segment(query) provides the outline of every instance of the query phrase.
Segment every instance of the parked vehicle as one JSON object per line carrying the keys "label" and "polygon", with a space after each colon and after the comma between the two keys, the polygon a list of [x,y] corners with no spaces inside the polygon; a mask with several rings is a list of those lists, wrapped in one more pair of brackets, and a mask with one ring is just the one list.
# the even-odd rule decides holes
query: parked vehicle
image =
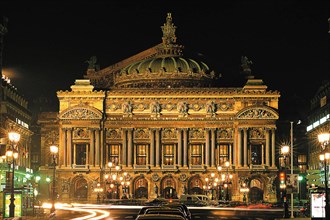
{"label": "parked vehicle", "polygon": [[165,206],[168,207],[173,208],[177,208],[179,209],[184,213],[186,218],[189,220],[193,219],[192,218],[192,215],[190,211],[186,205],[184,204],[176,203],[172,203]]}
{"label": "parked vehicle", "polygon": [[163,215],[163,214],[176,215],[183,216],[185,220],[190,220],[186,215],[186,214],[181,206],[177,207],[158,206],[146,206],[141,208],[136,218],[136,219],[140,219],[140,216],[143,216],[152,214]]}
{"label": "parked vehicle", "polygon": [[178,215],[164,214],[150,214],[146,215],[142,215],[138,216],[135,220],[160,220],[158,219],[165,220],[185,220],[187,219],[183,217]]}
{"label": "parked vehicle", "polygon": [[194,195],[181,195],[180,200],[179,198],[180,203],[184,204],[188,206],[206,206],[210,205],[210,200],[207,196],[203,195],[198,195],[192,194]]}
{"label": "parked vehicle", "polygon": [[147,209],[144,215],[155,214],[161,214],[178,215],[184,217],[186,220],[186,217],[184,213],[178,209],[174,208],[162,207],[158,208],[151,208]]}
{"label": "parked vehicle", "polygon": [[145,202],[145,205],[148,206],[160,206],[165,205],[169,203],[167,200],[160,198],[154,198],[156,199],[149,200]]}

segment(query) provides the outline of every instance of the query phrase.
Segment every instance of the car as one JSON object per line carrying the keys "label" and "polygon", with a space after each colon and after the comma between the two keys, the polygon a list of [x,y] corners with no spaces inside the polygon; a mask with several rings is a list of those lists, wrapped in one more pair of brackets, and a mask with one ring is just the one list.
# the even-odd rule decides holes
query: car
{"label": "car", "polygon": [[185,215],[181,210],[176,208],[162,207],[156,208],[158,207],[153,207],[155,208],[150,208],[146,210],[144,215],[155,214],[160,214],[164,215],[162,214],[174,215],[178,215],[183,217],[187,220],[188,220]]}
{"label": "car", "polygon": [[204,200],[202,199],[204,198],[200,197],[205,195],[194,195],[196,194],[191,195],[185,194],[186,195],[181,195],[179,202],[188,206],[208,206],[209,204],[207,200],[206,199]]}
{"label": "car", "polygon": [[156,199],[149,200],[144,203],[146,206],[158,206],[167,205],[169,202],[167,200],[160,198],[154,198]]}
{"label": "car", "polygon": [[185,215],[185,217],[189,220],[193,219],[192,218],[192,215],[190,211],[186,205],[184,204],[177,203],[174,203],[166,205],[166,207],[174,208],[178,208],[182,210],[182,211]]}
{"label": "car", "polygon": [[185,220],[187,219],[182,216],[178,215],[166,214],[150,214],[146,215],[142,215],[138,216],[135,220],[160,220],[158,219],[165,220]]}
{"label": "car", "polygon": [[218,207],[229,207],[230,205],[229,201],[223,200],[219,200],[218,203]]}
{"label": "car", "polygon": [[138,215],[138,216],[141,215],[145,214],[146,210],[150,208],[154,208],[156,206],[144,206],[139,210]]}

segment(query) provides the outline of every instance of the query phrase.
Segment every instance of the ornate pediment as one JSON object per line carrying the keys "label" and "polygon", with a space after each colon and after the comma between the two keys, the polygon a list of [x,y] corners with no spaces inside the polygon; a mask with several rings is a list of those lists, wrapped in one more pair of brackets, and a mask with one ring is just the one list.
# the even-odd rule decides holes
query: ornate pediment
{"label": "ornate pediment", "polygon": [[265,106],[252,106],[247,108],[246,108],[237,113],[237,119],[277,119],[279,118],[278,112],[269,107]]}
{"label": "ornate pediment", "polygon": [[59,118],[62,120],[68,120],[66,119],[77,120],[95,120],[95,119],[99,120],[102,118],[102,114],[99,110],[95,109],[88,108],[84,107],[76,107],[65,111],[61,114]]}

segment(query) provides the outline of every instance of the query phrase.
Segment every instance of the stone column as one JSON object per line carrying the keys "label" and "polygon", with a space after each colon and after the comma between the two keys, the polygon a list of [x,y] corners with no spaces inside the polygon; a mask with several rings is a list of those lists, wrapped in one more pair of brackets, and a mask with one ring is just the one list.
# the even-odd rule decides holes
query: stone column
{"label": "stone column", "polygon": [[90,158],[89,156],[90,160],[89,163],[91,166],[95,166],[94,156],[95,154],[94,155],[95,147],[95,130],[93,129],[91,129],[89,130],[90,134]]}
{"label": "stone column", "polygon": [[68,166],[68,150],[66,142],[66,130],[62,128],[61,131],[61,144],[63,147],[63,154],[64,152],[62,164],[66,167]]}
{"label": "stone column", "polygon": [[178,134],[178,166],[181,167],[182,167],[182,129],[179,129],[177,130]]}
{"label": "stone column", "polygon": [[73,164],[75,164],[75,159],[73,162],[72,159],[72,150],[73,152],[72,146],[73,148],[72,143],[72,130],[71,128],[66,130],[67,136],[66,134],[67,138],[66,140],[67,142],[66,146],[67,144],[68,154],[68,165],[72,167]]}
{"label": "stone column", "polygon": [[122,160],[121,162],[123,166],[127,167],[127,133],[126,129],[122,129]]}
{"label": "stone column", "polygon": [[184,162],[183,166],[186,167],[187,167],[187,163],[189,155],[188,154],[188,129],[184,128],[186,129],[183,129],[183,149],[184,147],[183,155],[183,164]]}
{"label": "stone column", "polygon": [[273,129],[271,130],[272,134],[272,167],[275,167],[275,129]]}
{"label": "stone column", "polygon": [[156,145],[156,167],[158,167],[159,169],[160,165],[160,129],[156,129],[155,133]]}
{"label": "stone column", "polygon": [[244,151],[243,155],[244,159],[244,167],[247,167],[247,157],[248,159],[247,150],[247,141],[248,137],[247,136],[247,128],[244,128],[244,136],[243,134],[244,138],[243,136],[244,140]]}
{"label": "stone column", "polygon": [[205,131],[205,164],[208,168],[210,165],[210,132],[208,128],[206,128]]}
{"label": "stone column", "polygon": [[[95,156],[96,160],[95,158],[96,165],[102,166],[103,155],[103,150],[102,152],[101,151],[101,149],[103,149],[103,143],[101,146],[100,139],[100,131],[101,130],[97,129],[93,132],[95,132],[95,138],[96,152]],[[100,158],[100,151],[101,152],[101,155],[102,158]]]}
{"label": "stone column", "polygon": [[150,166],[153,167],[155,166],[155,155],[154,157],[155,151],[155,133],[154,129],[150,129]]}
{"label": "stone column", "polygon": [[[107,141],[106,134],[106,130],[103,126],[98,133],[99,133],[100,136],[99,138],[100,140],[99,145],[95,145],[95,166],[99,166],[100,168],[107,167],[107,164],[105,164],[105,158],[104,160],[105,155],[104,150],[105,152],[105,148]],[[96,156],[99,152],[99,161],[98,163],[97,158]],[[96,139],[95,142],[96,144]],[[97,130],[96,131],[97,133]]]}
{"label": "stone column", "polygon": [[242,151],[241,153],[242,145],[242,133],[241,129],[238,129],[238,138],[237,147],[238,153],[237,151],[238,156],[237,167],[241,167],[243,165],[241,164],[242,158]]}
{"label": "stone column", "polygon": [[133,161],[132,162],[133,146],[132,138],[133,133],[133,129],[128,129],[128,138],[127,136],[128,144],[128,167],[132,167]]}
{"label": "stone column", "polygon": [[215,167],[215,157],[216,141],[216,131],[215,129],[211,129],[211,167]]}
{"label": "stone column", "polygon": [[269,158],[270,160],[270,140],[269,129],[266,129],[265,131],[266,135],[265,133],[266,143],[266,150],[265,154],[266,160],[266,166],[268,166],[269,168],[270,163]]}
{"label": "stone column", "polygon": [[238,136],[237,138],[238,134],[238,129],[239,128],[235,127],[234,132],[234,140],[232,148],[232,153],[233,159],[232,157],[232,162],[231,164],[235,166],[236,168],[237,166],[237,153],[238,149],[237,142]]}

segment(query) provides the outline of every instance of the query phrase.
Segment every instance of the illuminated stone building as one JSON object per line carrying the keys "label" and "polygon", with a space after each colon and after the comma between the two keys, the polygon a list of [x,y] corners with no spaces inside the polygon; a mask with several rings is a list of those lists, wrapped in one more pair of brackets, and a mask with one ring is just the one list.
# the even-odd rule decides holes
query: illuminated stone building
{"label": "illuminated stone building", "polygon": [[[32,208],[33,204],[33,171],[31,168],[31,143],[33,132],[30,127],[32,118],[32,114],[28,108],[28,101],[18,92],[16,87],[12,83],[5,70],[2,66],[2,54],[4,43],[4,36],[7,32],[7,19],[5,19],[0,25],[0,72],[1,76],[0,95],[0,182],[0,208],[2,213],[9,212],[9,203],[3,208],[4,203],[3,198],[9,199],[11,187],[14,186],[16,190],[17,194],[21,195],[21,199],[15,204],[20,208],[24,203],[26,208]],[[11,179],[12,175],[12,157],[10,158],[6,157],[6,151],[10,149],[18,153],[17,159],[15,160],[14,183]],[[19,133],[20,137],[18,144],[11,143],[8,136],[9,131]],[[22,214],[26,214],[25,209]]]}
{"label": "illuminated stone building", "polygon": [[[42,128],[42,155],[45,155],[41,169],[44,175],[51,175],[49,149],[50,144],[56,143],[59,147],[59,155],[56,171],[57,191],[61,200],[96,200],[97,196],[95,189],[98,182],[104,190],[102,194],[107,198],[120,198],[124,195],[135,198],[153,198],[157,197],[176,198],[183,194],[213,194],[214,199],[224,199],[228,193],[231,200],[243,200],[243,195],[240,190],[245,182],[250,189],[247,196],[250,201],[277,201],[277,188],[275,182],[278,170],[275,164],[275,138],[276,122],[278,118],[278,101],[280,94],[276,91],[269,91],[261,79],[256,79],[251,75],[250,61],[245,58],[241,59],[243,70],[249,76],[245,85],[238,88],[218,88],[215,83],[220,75],[211,70],[208,65],[198,60],[186,58],[182,55],[183,47],[176,43],[175,27],[169,13],[162,28],[163,35],[161,43],[145,51],[106,68],[99,70],[94,56],[89,61],[89,66],[84,79],[77,79],[69,91],[58,91],[59,113],[43,114],[39,121]],[[110,173],[125,177],[125,185],[110,179]],[[230,174],[234,177],[230,180],[218,181],[216,187],[212,184],[222,175]],[[217,170],[217,166],[222,166],[222,171]],[[230,166],[223,166],[227,160]],[[223,188],[228,181],[228,188]],[[107,166],[112,161],[112,167]]]}

